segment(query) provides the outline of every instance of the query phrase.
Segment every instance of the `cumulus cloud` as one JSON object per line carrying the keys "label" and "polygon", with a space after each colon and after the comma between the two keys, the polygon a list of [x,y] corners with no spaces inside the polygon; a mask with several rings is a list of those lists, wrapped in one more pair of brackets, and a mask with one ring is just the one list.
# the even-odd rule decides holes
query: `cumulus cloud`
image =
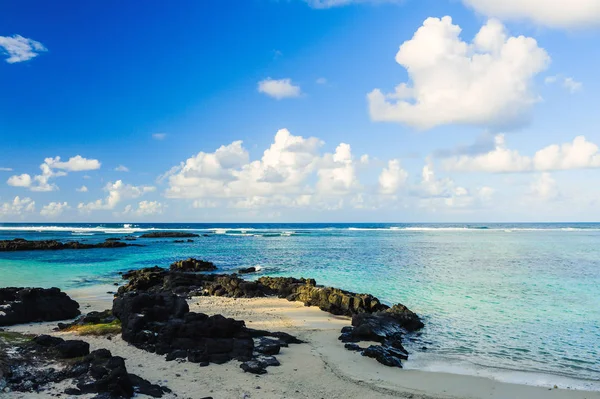
{"label": "cumulus cloud", "polygon": [[301,88],[298,86],[292,83],[291,79],[281,79],[277,80],[269,78],[263,80],[258,83],[258,92],[262,93],[279,100],[281,99],[299,97],[301,94]]}
{"label": "cumulus cloud", "polygon": [[87,159],[78,155],[64,162],[58,156],[53,158],[46,158],[40,166],[42,173],[33,177],[28,174],[15,175],[10,177],[6,183],[12,186],[29,188],[32,191],[44,192],[58,190],[58,186],[54,183],[50,183],[50,179],[67,175],[66,171],[75,172],[93,170],[100,168],[100,161],[93,159]]}
{"label": "cumulus cloud", "polygon": [[458,185],[450,178],[437,178],[432,164],[429,160],[423,168],[421,182],[417,192],[420,197],[419,206],[436,212],[439,208],[470,209],[487,205],[491,200],[495,190],[488,186],[479,187],[472,192],[466,188]]}
{"label": "cumulus cloud", "polygon": [[88,192],[88,188],[84,185],[80,186],[82,187],[76,189],[77,192]]}
{"label": "cumulus cloud", "polygon": [[121,165],[117,166],[114,170],[120,172],[129,172],[129,168],[127,168],[127,167],[123,165]]}
{"label": "cumulus cloud", "polygon": [[519,151],[509,149],[506,145],[504,135],[500,134],[495,137],[495,149],[486,153],[474,156],[466,155],[447,159],[442,163],[447,170],[467,172],[485,172],[496,173],[546,171],[596,168],[600,167],[600,154],[598,145],[588,141],[584,136],[577,136],[572,142],[550,145],[538,151],[532,156],[521,155]]}
{"label": "cumulus cloud", "polygon": [[10,202],[0,203],[0,216],[22,216],[27,213],[33,213],[35,210],[35,202],[30,198],[26,197],[21,199],[18,195]]}
{"label": "cumulus cloud", "polygon": [[600,3],[596,0],[552,0],[552,2],[545,0],[463,0],[464,3],[479,12],[487,16],[510,20],[528,20],[537,24],[557,28],[579,28],[596,25],[600,25]]}
{"label": "cumulus cloud", "polygon": [[8,179],[7,184],[14,187],[30,187],[32,182],[31,176],[27,174],[22,174],[20,175],[16,175],[12,176]]}
{"label": "cumulus cloud", "polygon": [[47,50],[40,42],[18,35],[14,35],[12,36],[0,36],[0,50],[7,55],[6,62],[11,64],[20,62],[27,61],[39,55],[39,53]]}
{"label": "cumulus cloud", "polygon": [[135,214],[139,216],[145,216],[162,214],[165,207],[163,204],[157,201],[140,201],[137,210],[134,211]]}
{"label": "cumulus cloud", "polygon": [[77,155],[75,156],[68,159],[70,160],[62,162],[59,156],[52,158],[46,158],[45,163],[52,169],[59,169],[74,172],[96,170],[100,168],[101,164],[98,160],[94,159],[88,159]]}
{"label": "cumulus cloud", "polygon": [[129,184],[125,184],[122,180],[118,180],[114,183],[110,182],[105,186],[104,190],[108,192],[108,194],[106,198],[87,203],[88,204],[80,203],[78,206],[79,211],[84,213],[99,210],[112,210],[123,200],[137,198],[147,193],[154,191],[156,187],[150,186],[134,186]]}
{"label": "cumulus cloud", "polygon": [[535,177],[530,187],[530,192],[532,197],[540,200],[547,201],[556,199],[560,195],[557,184],[555,180],[550,173],[545,172]]}
{"label": "cumulus cloud", "polygon": [[374,90],[367,95],[371,118],[375,121],[396,122],[422,129],[427,129],[440,125],[453,124],[472,125],[499,128],[512,128],[523,125],[529,120],[531,107],[540,99],[532,90],[534,77],[547,68],[550,58],[545,50],[539,47],[535,39],[522,36],[517,37],[509,36],[505,28],[499,21],[492,19],[485,24],[469,44],[460,38],[461,28],[453,24],[451,16],[440,18],[428,18],[409,41],[403,42],[396,56],[396,62],[407,69],[410,82],[398,85],[393,93],[384,94],[379,88]]}
{"label": "cumulus cloud", "polygon": [[152,133],[152,138],[160,141],[165,139],[167,135],[166,133],[154,133],[153,135]]}
{"label": "cumulus cloud", "polygon": [[402,168],[399,159],[394,159],[389,161],[387,167],[383,169],[379,177],[379,188],[381,193],[386,194],[395,194],[405,183],[408,177],[408,173]]}
{"label": "cumulus cloud", "polygon": [[69,206],[67,202],[50,202],[50,203],[44,206],[40,212],[40,216],[41,215],[45,217],[55,217],[59,216],[67,209],[69,209]]}

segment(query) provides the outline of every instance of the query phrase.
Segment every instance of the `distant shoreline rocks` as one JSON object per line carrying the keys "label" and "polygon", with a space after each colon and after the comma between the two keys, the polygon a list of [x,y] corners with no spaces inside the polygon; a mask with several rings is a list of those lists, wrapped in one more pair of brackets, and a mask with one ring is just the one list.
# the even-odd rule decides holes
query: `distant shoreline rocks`
{"label": "distant shoreline rocks", "polygon": [[140,238],[191,238],[200,237],[200,235],[199,234],[184,232],[174,232],[170,231],[172,232],[156,232],[146,233],[140,236]]}
{"label": "distant shoreline rocks", "polygon": [[84,249],[107,248],[121,248],[131,246],[140,246],[142,245],[124,243],[118,240],[107,240],[103,242],[95,244],[89,244],[76,241],[62,242],[55,240],[32,240],[32,241],[20,238],[16,238],[12,240],[0,240],[0,252],[21,251],[44,250],[61,250],[72,249],[79,250]]}

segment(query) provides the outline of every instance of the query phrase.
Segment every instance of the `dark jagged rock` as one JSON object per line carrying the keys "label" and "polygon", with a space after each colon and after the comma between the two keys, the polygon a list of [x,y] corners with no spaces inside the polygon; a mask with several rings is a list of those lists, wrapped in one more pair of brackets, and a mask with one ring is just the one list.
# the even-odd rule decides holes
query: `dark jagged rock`
{"label": "dark jagged rock", "polygon": [[[167,360],[186,359],[191,362],[203,364],[212,363],[221,364],[234,359],[244,362],[253,360],[255,351],[267,355],[277,354],[281,347],[299,341],[289,334],[264,332],[246,328],[244,322],[219,315],[209,316],[205,314],[189,312],[188,302],[184,298],[168,292],[151,293],[147,292],[129,292],[117,297],[113,303],[113,314],[120,319],[122,326],[122,338],[138,348],[166,356]],[[258,345],[253,341],[256,337]],[[269,336],[274,338],[264,338]]]}
{"label": "dark jagged rock", "polygon": [[244,372],[246,372],[254,374],[261,375],[267,373],[264,363],[261,362],[257,360],[249,360],[251,361],[243,362],[240,366]]}
{"label": "dark jagged rock", "polygon": [[169,273],[166,269],[155,266],[154,267],[128,271],[121,275],[123,279],[129,280],[128,284],[118,289],[118,294],[123,294],[124,292],[141,291],[148,290],[154,287],[162,287],[165,276]]}
{"label": "dark jagged rock", "polygon": [[174,263],[170,265],[170,270],[174,271],[191,272],[195,272],[212,271],[217,269],[215,265],[211,262],[206,261],[202,260],[198,260],[194,258],[190,258],[188,259],[179,261]]}
{"label": "dark jagged rock", "polygon": [[76,241],[71,241],[63,243],[55,240],[47,240],[31,241],[19,238],[11,240],[0,240],[0,252],[17,251],[44,250],[55,250],[78,249],[110,248],[119,248],[131,246],[140,246],[133,244],[129,244],[119,241],[109,240],[96,244],[87,244]]}
{"label": "dark jagged rock", "polygon": [[250,267],[248,268],[242,268],[238,270],[238,273],[241,274],[247,274],[254,273],[258,271],[256,267]]}
{"label": "dark jagged rock", "polygon": [[59,345],[54,346],[54,349],[57,353],[59,358],[68,359],[85,356],[90,353],[89,349],[90,349],[89,343],[79,340],[68,340],[57,344]]}
{"label": "dark jagged rock", "polygon": [[41,288],[22,288],[11,287],[0,289],[0,326],[6,326],[31,322],[54,321],[72,319],[80,314],[78,303],[70,298],[67,294],[56,288],[45,289]]}
{"label": "dark jagged rock", "polygon": [[402,368],[401,360],[404,360],[408,359],[408,356],[402,352],[392,347],[385,346],[381,345],[373,345],[362,351],[362,355],[368,357],[376,359],[380,363],[390,367],[397,367]]}
{"label": "dark jagged rock", "polygon": [[[96,398],[131,398],[136,393],[142,393],[155,397],[160,397],[166,392],[171,392],[168,388],[155,385],[135,375],[127,373],[124,358],[113,356],[107,349],[100,349],[90,353],[88,344],[81,341],[65,341],[60,338],[42,335],[11,348],[10,366],[6,367],[5,382],[10,391],[29,392],[34,392],[41,389],[46,385],[63,381],[71,381],[75,386],[64,389],[64,393],[68,395],[97,394]],[[51,366],[58,362],[63,365],[62,369],[57,370]],[[7,352],[5,347],[0,347],[0,353]]]}
{"label": "dark jagged rock", "polygon": [[28,241],[22,238],[16,238],[12,240],[4,240],[0,241],[0,252],[23,251],[50,251],[68,249],[83,249],[106,248],[119,248],[135,246],[139,247],[142,245],[128,244],[124,242],[113,240],[109,240],[96,244],[85,244],[78,241],[72,241],[62,242],[54,240]]}
{"label": "dark jagged rock", "polygon": [[320,286],[316,285],[315,279],[306,279],[262,277],[258,279],[259,283],[275,291],[278,296],[286,298],[291,301],[298,301],[302,302],[307,306],[317,306],[322,310],[337,315],[341,315],[352,316],[359,313],[369,313],[386,310],[389,307],[381,303],[377,298],[368,294],[358,294],[336,288]]}
{"label": "dark jagged rock", "polygon": [[186,238],[199,237],[199,235],[194,233],[180,232],[175,232],[169,231],[171,232],[156,232],[146,233],[140,236],[140,238]]}

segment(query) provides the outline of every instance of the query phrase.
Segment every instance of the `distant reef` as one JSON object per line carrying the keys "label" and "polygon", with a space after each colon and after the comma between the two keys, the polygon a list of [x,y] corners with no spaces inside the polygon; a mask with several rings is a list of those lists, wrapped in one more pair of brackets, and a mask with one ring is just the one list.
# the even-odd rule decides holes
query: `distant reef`
{"label": "distant reef", "polygon": [[175,232],[169,231],[171,232],[156,232],[146,233],[140,236],[140,238],[186,238],[199,237],[199,235],[194,233],[179,232]]}
{"label": "distant reef", "polygon": [[77,241],[62,242],[54,240],[38,240],[32,241],[19,238],[11,240],[0,240],[0,252],[19,251],[44,250],[86,249],[103,248],[119,248],[131,246],[140,246],[142,245],[130,244],[114,240],[108,240],[104,242],[93,244],[82,243]]}

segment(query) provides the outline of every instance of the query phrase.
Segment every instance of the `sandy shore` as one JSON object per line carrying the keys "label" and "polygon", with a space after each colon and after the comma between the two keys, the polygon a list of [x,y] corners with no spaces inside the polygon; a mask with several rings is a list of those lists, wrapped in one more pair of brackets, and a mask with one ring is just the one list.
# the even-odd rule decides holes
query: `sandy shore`
{"label": "sandy shore", "polygon": [[[248,299],[235,299],[215,297],[198,297],[190,300],[190,310],[210,314],[218,313],[246,321],[249,327],[291,333],[308,343],[284,348],[277,357],[281,363],[281,367],[270,367],[266,375],[258,376],[244,373],[235,361],[222,365],[212,365],[202,368],[196,364],[185,362],[166,362],[163,357],[140,350],[127,344],[119,337],[112,338],[76,337],[63,333],[53,333],[65,338],[74,338],[87,340],[93,349],[104,348],[125,358],[128,370],[152,382],[168,386],[178,398],[190,398],[197,399],[211,396],[217,399],[242,398],[385,398],[440,399],[446,398],[493,399],[526,398],[600,399],[600,392],[591,392],[555,389],[503,383],[488,378],[389,368],[356,353],[345,350],[337,339],[340,329],[351,323],[348,318],[334,316],[314,308],[305,307],[300,303],[274,298]],[[106,286],[94,291],[68,292],[83,305],[83,312],[110,308],[110,296],[106,294]],[[43,323],[30,325],[15,326],[10,330],[40,334],[50,332],[56,323]],[[61,386],[59,390],[38,395],[4,394],[8,398],[49,397],[65,388]]]}

